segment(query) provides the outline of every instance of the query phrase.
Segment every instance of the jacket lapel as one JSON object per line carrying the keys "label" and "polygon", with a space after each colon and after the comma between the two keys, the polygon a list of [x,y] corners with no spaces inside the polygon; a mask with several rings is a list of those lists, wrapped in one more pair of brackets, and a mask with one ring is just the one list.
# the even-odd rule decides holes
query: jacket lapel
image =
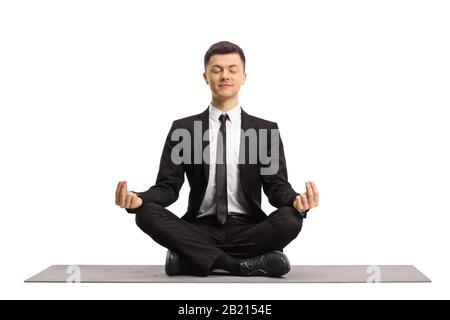
{"label": "jacket lapel", "polygon": [[[209,161],[210,157],[209,152],[205,152],[204,152],[209,145],[210,141],[209,140],[209,135],[205,134],[205,133],[209,128],[209,105],[204,112],[202,112],[199,116],[202,122],[202,137],[201,136],[202,141],[202,160],[205,185],[207,185],[209,177]],[[203,137],[204,137],[206,138],[204,140]],[[205,158],[204,160],[203,158],[204,156]],[[209,151],[209,147],[208,150]]]}

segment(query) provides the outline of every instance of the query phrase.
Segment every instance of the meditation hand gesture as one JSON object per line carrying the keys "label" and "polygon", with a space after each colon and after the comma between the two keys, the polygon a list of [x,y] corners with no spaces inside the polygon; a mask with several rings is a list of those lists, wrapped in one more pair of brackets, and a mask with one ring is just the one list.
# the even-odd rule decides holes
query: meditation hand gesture
{"label": "meditation hand gesture", "polygon": [[304,193],[299,195],[294,199],[293,206],[296,209],[301,212],[314,207],[318,206],[319,202],[319,196],[318,191],[313,181],[309,181],[305,183],[307,191]]}
{"label": "meditation hand gesture", "polygon": [[116,191],[116,197],[115,203],[122,208],[130,209],[134,209],[139,208],[142,204],[143,202],[141,198],[133,192],[127,190],[127,182],[125,181],[119,181]]}

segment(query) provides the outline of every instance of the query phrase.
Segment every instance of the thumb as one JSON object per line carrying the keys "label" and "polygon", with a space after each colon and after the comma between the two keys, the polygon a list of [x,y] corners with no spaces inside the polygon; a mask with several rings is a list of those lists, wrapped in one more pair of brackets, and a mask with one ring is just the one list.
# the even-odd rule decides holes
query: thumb
{"label": "thumb", "polygon": [[134,193],[130,192],[132,195],[130,206],[134,209],[140,207],[142,204],[142,199]]}

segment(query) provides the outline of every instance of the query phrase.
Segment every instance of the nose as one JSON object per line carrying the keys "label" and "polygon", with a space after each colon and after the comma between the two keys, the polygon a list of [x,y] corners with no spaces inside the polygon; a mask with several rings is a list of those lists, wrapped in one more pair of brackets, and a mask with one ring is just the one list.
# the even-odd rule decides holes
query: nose
{"label": "nose", "polygon": [[222,80],[227,79],[229,79],[230,75],[228,71],[226,70],[225,69],[222,73]]}

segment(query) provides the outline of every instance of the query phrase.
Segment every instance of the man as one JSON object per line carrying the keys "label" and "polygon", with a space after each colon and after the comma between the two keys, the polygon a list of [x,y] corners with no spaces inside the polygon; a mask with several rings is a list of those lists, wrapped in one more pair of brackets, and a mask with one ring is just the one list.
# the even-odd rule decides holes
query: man
{"label": "man", "polygon": [[[297,237],[302,227],[303,220],[310,209],[318,205],[319,195],[314,182],[306,182],[306,193],[300,194],[293,190],[288,180],[283,147],[276,123],[248,115],[238,103],[238,93],[246,78],[244,53],[240,47],[225,40],[212,45],[205,55],[203,76],[212,93],[212,102],[202,113],[174,121],[167,136],[161,158],[156,184],[144,192],[128,191],[127,181],[119,181],[116,192],[116,204],[130,213],[136,213],[136,224],[155,241],[168,249],[166,261],[166,274],[171,275],[187,274],[205,276],[217,269],[224,270],[235,276],[262,276],[279,277],[290,271],[289,260],[282,251],[285,246]],[[188,211],[180,218],[165,208],[177,200],[186,173],[190,188]],[[261,210],[261,186],[267,196],[270,204],[278,208],[268,216]]]}

